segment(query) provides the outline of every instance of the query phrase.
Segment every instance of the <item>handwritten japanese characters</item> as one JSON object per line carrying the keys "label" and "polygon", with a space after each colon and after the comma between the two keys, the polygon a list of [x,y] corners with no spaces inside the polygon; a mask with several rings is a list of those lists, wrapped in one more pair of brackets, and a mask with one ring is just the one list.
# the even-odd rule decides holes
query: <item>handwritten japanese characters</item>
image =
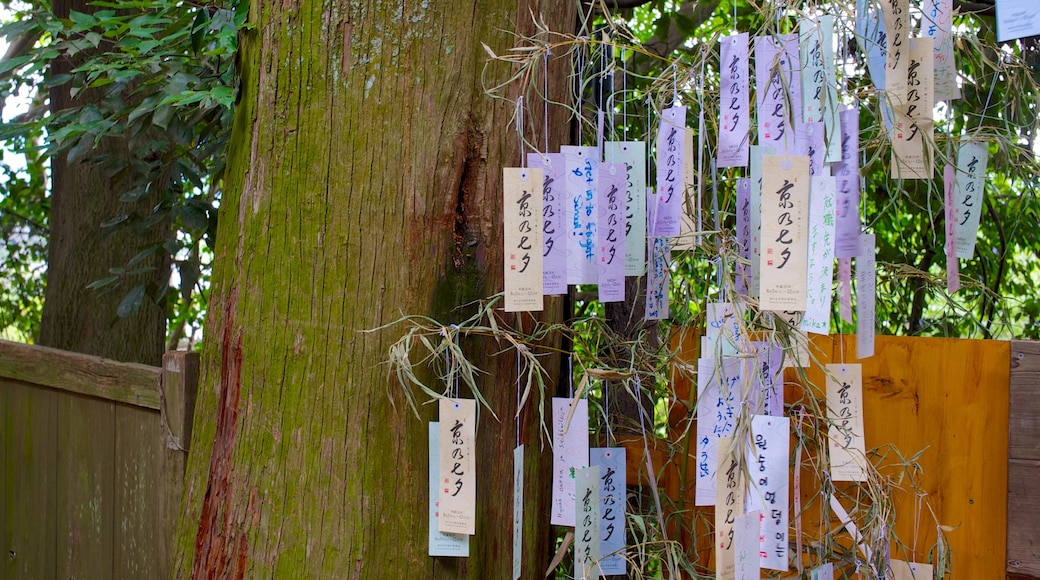
{"label": "handwritten japanese characters", "polygon": [[575,576],[583,579],[599,577],[598,563],[601,552],[599,531],[600,527],[600,468],[596,466],[580,468],[576,474],[577,514],[577,522],[575,532]]}
{"label": "handwritten japanese characters", "polygon": [[540,169],[543,173],[542,191],[543,295],[560,295],[567,293],[567,265],[566,230],[563,212],[563,201],[566,193],[564,186],[564,171],[565,159],[562,154],[551,154],[529,153],[528,164],[532,170]]}
{"label": "handwritten japanese characters", "polygon": [[567,242],[567,284],[597,284],[598,269],[596,248],[597,234],[597,221],[596,200],[598,189],[598,151],[596,147],[563,146],[560,150],[565,157],[566,189],[563,212]]}
{"label": "handwritten japanese characters", "polygon": [[826,369],[826,397],[828,418],[830,422],[829,434],[830,468],[831,479],[835,481],[866,481],[867,472],[865,449],[862,392],[862,367],[858,364],[827,364]]}
{"label": "handwritten japanese characters", "polygon": [[606,163],[599,166],[599,197],[597,204],[599,210],[598,219],[598,297],[601,302],[619,302],[625,300],[625,252],[626,172],[625,165],[618,163]]}
{"label": "handwritten japanese characters", "polygon": [[538,169],[504,168],[503,173],[505,245],[504,251],[505,311],[541,311],[543,304],[543,246],[542,242],[543,186],[543,172]]}
{"label": "handwritten japanese characters", "polygon": [[[737,519],[744,511],[745,487],[743,473],[733,447],[733,437],[723,437],[718,440],[718,470],[715,512],[715,534],[716,576],[718,580],[730,579],[734,578],[734,565],[735,524]],[[754,551],[757,565],[757,542]],[[757,536],[757,522],[755,522],[755,531]]]}
{"label": "handwritten japanese characters", "polygon": [[953,100],[961,98],[960,90],[957,84],[957,72],[954,51],[954,40],[952,29],[953,4],[952,0],[929,0],[922,4],[923,19],[922,24],[922,32],[933,40],[935,81],[934,86],[935,93],[934,97],[936,102]]}
{"label": "handwritten japanese characters", "polygon": [[666,236],[678,236],[681,231],[680,223],[682,211],[683,191],[683,133],[686,121],[686,106],[677,106],[662,110],[657,141],[657,188],[650,212],[653,218],[650,228],[650,234],[655,237]]}
{"label": "handwritten japanese characters", "polygon": [[469,557],[469,534],[460,534],[444,533],[439,530],[441,480],[440,475],[440,428],[438,422],[430,422],[428,426],[429,446],[429,515],[428,538],[428,555],[433,556],[462,557]]}
{"label": "handwritten japanese characters", "polygon": [[807,238],[805,234],[809,197],[809,161],[807,157],[787,156],[764,156],[763,162],[762,205],[762,253],[760,257],[760,306],[761,310],[784,311],[804,311],[806,302],[806,264]]}
{"label": "handwritten japanese characters", "polygon": [[669,318],[669,299],[670,271],[668,267],[668,257],[670,253],[670,242],[668,238],[660,237],[648,239],[649,246],[648,251],[650,261],[648,265],[645,311],[645,320],[660,320]]}
{"label": "handwritten japanese characters", "polygon": [[754,46],[755,64],[757,120],[758,124],[758,141],[760,145],[770,147],[780,154],[787,154],[793,152],[795,140],[791,111],[784,87],[784,76],[786,68],[782,63],[788,58],[774,38],[770,37],[756,37]]}
{"label": "handwritten japanese characters", "polygon": [[958,149],[954,214],[955,224],[955,237],[956,257],[968,260],[973,257],[982,209],[988,159],[988,147],[985,141],[964,141]]}
{"label": "handwritten japanese characters", "polygon": [[808,245],[806,310],[799,327],[802,331],[828,335],[833,291],[834,259],[835,218],[835,178],[828,176],[814,176],[811,180],[811,187],[808,226]]}
{"label": "handwritten japanese characters", "polygon": [[908,0],[880,0],[882,19],[887,35],[885,78],[886,97],[890,105],[894,107],[901,107],[907,102],[907,76],[910,57],[908,44],[910,25],[910,17]]}
{"label": "handwritten japanese characters", "polygon": [[743,360],[736,357],[724,357],[720,359],[702,358],[698,360],[698,384],[696,465],[696,505],[716,505],[716,482],[718,462],[718,440],[723,437],[731,436],[735,429],[745,388],[744,375],[746,368]]}
{"label": "handwritten japanese characters", "polygon": [[857,302],[856,306],[857,326],[857,358],[863,359],[874,355],[875,322],[876,314],[876,247],[874,234],[862,235],[860,244],[861,252],[856,261]]}
{"label": "handwritten japanese characters", "polygon": [[475,435],[476,405],[473,399],[452,399],[442,398],[439,402],[439,419],[440,499],[438,527],[440,532],[475,535],[476,490],[475,463]]}
{"label": "handwritten japanese characters", "polygon": [[599,571],[604,575],[622,575],[627,573],[627,561],[625,557],[626,537],[626,450],[623,446],[616,448],[596,448],[590,450],[590,464],[599,468],[600,490]]}
{"label": "handwritten japanese characters", "polygon": [[832,166],[832,173],[836,180],[835,247],[835,256],[839,258],[853,258],[859,253],[860,221],[859,205],[860,199],[859,144],[859,108],[850,108],[840,112],[841,134],[841,161]]}
{"label": "handwritten japanese characters", "polygon": [[749,79],[749,38],[747,33],[740,33],[720,39],[720,90],[718,152],[717,161],[718,167],[746,167],[748,163],[749,151],[750,110],[749,97],[750,86]]}
{"label": "handwritten japanese characters", "polygon": [[521,577],[522,569],[523,545],[523,501],[524,445],[520,444],[514,450],[513,475],[514,488],[513,493],[513,580],[517,580]]}
{"label": "handwritten japanese characters", "polygon": [[553,525],[574,526],[576,501],[575,475],[576,470],[589,466],[588,420],[588,400],[579,398],[576,402],[569,398],[552,398],[553,469],[552,508],[550,521]]}
{"label": "handwritten japanese characters", "polygon": [[626,172],[625,192],[626,196],[625,235],[625,276],[641,276],[645,273],[647,226],[646,159],[646,143],[641,141],[608,142],[603,143],[606,163],[624,163]]}
{"label": "handwritten japanese characters", "polygon": [[933,61],[932,38],[918,38],[908,40],[908,56],[907,77],[905,83],[907,90],[903,106],[894,107],[894,124],[891,131],[892,153],[891,179],[931,179],[933,172],[932,150],[934,141],[933,100],[932,90],[933,80]]}

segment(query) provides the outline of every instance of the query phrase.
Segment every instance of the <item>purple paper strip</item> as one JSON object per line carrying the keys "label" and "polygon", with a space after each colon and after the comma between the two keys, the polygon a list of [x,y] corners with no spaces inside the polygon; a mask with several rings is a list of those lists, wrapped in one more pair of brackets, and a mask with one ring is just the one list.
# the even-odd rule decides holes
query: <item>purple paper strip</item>
{"label": "purple paper strip", "polygon": [[859,108],[850,108],[840,112],[842,140],[842,161],[833,165],[833,173],[837,181],[835,240],[835,256],[839,258],[849,258],[858,256],[861,224],[859,212],[860,192],[859,157]]}
{"label": "purple paper strip", "polygon": [[749,158],[749,133],[750,123],[749,86],[749,42],[747,33],[740,33],[720,39],[721,62],[720,95],[720,110],[717,167],[747,167]]}
{"label": "purple paper strip", "polygon": [[959,266],[956,248],[956,235],[957,221],[954,215],[956,203],[954,197],[956,177],[955,168],[951,163],[944,166],[944,198],[946,231],[945,246],[947,265],[947,290],[951,295],[960,289]]}
{"label": "purple paper strip", "polygon": [[[751,179],[747,178],[740,178],[737,182],[737,197],[736,230],[739,256],[750,263],[751,257]],[[750,264],[738,263],[736,269],[735,290],[738,295],[748,296],[749,286]]]}
{"label": "purple paper strip", "polygon": [[650,236],[665,237],[680,236],[683,195],[683,132],[686,122],[686,107],[680,106],[666,109],[662,112],[657,142],[657,196],[651,204],[653,207],[654,221],[650,223]]}
{"label": "purple paper strip", "polygon": [[781,51],[773,37],[756,37],[754,46],[758,124],[758,144],[775,148],[775,154],[782,155],[792,154],[795,140],[783,84],[783,66],[776,61],[787,60],[779,57]]}
{"label": "purple paper strip", "polygon": [[809,157],[810,163],[809,168],[811,176],[817,176],[824,175],[825,167],[824,123],[820,122],[813,123],[801,123],[796,126],[796,147],[797,155]]}
{"label": "purple paper strip", "polygon": [[565,160],[563,154],[528,153],[528,165],[533,169],[542,169],[544,174],[543,189],[543,295],[559,295],[567,293],[566,267],[566,246],[564,242],[565,223],[563,218],[562,201],[565,193],[563,176]]}
{"label": "purple paper strip", "polygon": [[626,168],[624,163],[604,163],[599,166],[598,184],[599,188],[598,211],[598,297],[601,302],[619,302],[625,299],[625,250]]}

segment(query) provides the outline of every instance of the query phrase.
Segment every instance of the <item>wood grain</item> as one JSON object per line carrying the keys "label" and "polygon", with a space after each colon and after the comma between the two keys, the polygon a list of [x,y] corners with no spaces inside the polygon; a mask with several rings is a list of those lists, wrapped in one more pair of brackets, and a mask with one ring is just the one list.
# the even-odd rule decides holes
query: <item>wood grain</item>
{"label": "wood grain", "polygon": [[1008,492],[1007,563],[1007,572],[1022,577],[1040,578],[1040,486],[1040,388],[1040,343],[1029,341],[1012,341],[1010,364],[1011,369],[1010,384]]}

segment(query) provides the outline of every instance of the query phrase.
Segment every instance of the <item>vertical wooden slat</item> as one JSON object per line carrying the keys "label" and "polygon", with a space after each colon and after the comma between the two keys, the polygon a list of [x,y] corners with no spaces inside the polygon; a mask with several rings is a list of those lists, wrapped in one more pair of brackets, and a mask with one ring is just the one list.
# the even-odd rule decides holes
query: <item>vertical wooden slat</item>
{"label": "vertical wooden slat", "polygon": [[1011,345],[1010,362],[1009,454],[1009,471],[1007,541],[1007,571],[1020,577],[1040,578],[1040,489],[1040,477],[1040,342],[1013,341]]}
{"label": "vertical wooden slat", "polygon": [[165,483],[161,478],[165,449],[165,442],[160,423],[160,414],[155,411],[117,404],[115,408],[115,462],[114,497],[115,505],[114,562],[114,577],[124,579],[143,579],[168,577],[169,561],[160,559],[167,551],[173,537],[163,529],[160,497]]}
{"label": "vertical wooden slat", "polygon": [[1,553],[0,578],[56,578],[56,499],[55,495],[56,475],[56,463],[54,453],[57,431],[57,393],[51,390],[39,389],[13,381],[0,379],[0,411],[2,440],[0,444],[5,450],[2,467],[3,495],[0,509],[3,544]]}
{"label": "vertical wooden slat", "polygon": [[63,393],[58,402],[58,480],[57,508],[58,520],[57,577],[92,579],[113,577],[114,531],[114,497],[115,403],[67,393]]}

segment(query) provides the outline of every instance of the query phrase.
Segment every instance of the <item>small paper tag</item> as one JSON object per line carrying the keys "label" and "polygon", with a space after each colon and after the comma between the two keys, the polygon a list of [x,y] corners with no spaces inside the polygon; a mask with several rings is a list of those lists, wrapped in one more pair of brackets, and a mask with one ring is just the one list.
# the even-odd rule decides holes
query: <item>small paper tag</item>
{"label": "small paper tag", "polygon": [[824,126],[822,122],[802,123],[796,126],[796,155],[808,157],[809,161],[809,176],[831,175],[825,166]]}
{"label": "small paper tag", "polygon": [[706,321],[705,336],[708,340],[706,345],[710,348],[705,352],[705,358],[712,358],[720,343],[727,343],[734,346],[741,343],[741,323],[743,316],[743,309],[738,309],[731,303],[707,303],[706,308]]}
{"label": "small paper tag", "polygon": [[543,173],[542,191],[543,281],[543,295],[561,295],[567,293],[567,250],[565,242],[566,225],[563,217],[564,177],[565,157],[561,154],[528,153],[528,164],[531,169],[541,169]]}
{"label": "small paper tag", "polygon": [[867,480],[862,397],[862,367],[858,364],[828,364],[826,382],[827,413],[831,423],[829,431],[830,473],[832,481],[847,481],[862,482]]}
{"label": "small paper tag", "polygon": [[626,537],[626,450],[623,446],[618,448],[595,448],[590,450],[590,464],[599,469],[600,487],[600,500],[599,571],[604,575],[627,575],[627,561],[625,557]]}
{"label": "small paper tag", "polygon": [[[804,17],[799,23],[799,40],[798,44],[801,64],[800,78],[803,104],[803,116],[804,124],[822,122],[823,99],[826,80],[824,69],[824,57],[823,48],[824,40],[823,31],[819,22]],[[834,40],[827,36],[827,45]]]}
{"label": "small paper tag", "polygon": [[795,140],[791,124],[791,115],[788,107],[789,101],[784,89],[783,75],[785,68],[780,62],[787,59],[781,56],[781,48],[773,37],[756,37],[754,46],[758,129],[758,141],[760,145],[774,148],[777,154],[783,155],[793,153]]}
{"label": "small paper tag", "polygon": [[720,39],[720,109],[717,163],[719,168],[748,166],[750,117],[749,90],[749,37],[747,33],[739,33]]}
{"label": "small paper tag", "polygon": [[695,164],[695,155],[694,130],[685,127],[682,132],[683,145],[682,150],[682,190],[683,198],[680,216],[680,234],[672,240],[672,252],[692,250],[699,242],[699,238],[695,234],[700,228],[701,221],[700,206],[700,198],[697,186],[698,175]]}
{"label": "small paper tag", "polygon": [[702,358],[698,360],[697,447],[696,506],[713,506],[717,502],[715,497],[718,460],[718,439],[732,435],[735,429],[743,395],[745,366],[741,358],[725,357],[721,359]]}
{"label": "small paper tag", "polygon": [[686,122],[686,106],[670,107],[662,111],[657,143],[657,187],[653,210],[654,222],[650,224],[650,235],[657,237],[666,236],[679,236],[683,196],[682,168],[683,150],[683,133]]}
{"label": "small paper tag", "polygon": [[753,439],[749,448],[748,463],[752,485],[748,509],[760,511],[762,515],[760,530],[761,539],[760,550],[760,565],[766,569],[788,571],[789,462],[790,420],[785,417],[757,416],[752,416],[752,433]]}
{"label": "small paper tag", "polygon": [[827,176],[811,178],[810,203],[808,225],[807,295],[806,310],[799,326],[800,330],[824,335],[829,334],[832,296],[833,292],[835,214],[835,178]]}
{"label": "small paper tag", "polygon": [[[751,190],[751,178],[738,178],[736,188],[737,204],[736,219],[736,232],[739,256],[742,260],[750,262],[751,258],[751,202],[750,198]],[[741,296],[749,296],[750,270],[750,264],[738,263],[736,267],[735,289],[737,294]]]}
{"label": "small paper tag", "polygon": [[852,271],[850,258],[839,258],[838,263],[839,293],[840,301],[840,315],[843,321],[847,323],[852,323],[851,304],[851,273]]}
{"label": "small paper tag", "polygon": [[543,307],[542,230],[543,196],[538,193],[543,184],[543,172],[539,169],[503,168],[504,188],[504,254],[505,312],[526,311],[541,311]]}
{"label": "small paper tag", "polygon": [[806,299],[806,268],[807,252],[806,217],[808,211],[809,193],[808,158],[795,156],[764,156],[763,161],[762,209],[762,238],[760,306],[761,310],[782,311],[801,311],[805,309]]}
{"label": "small paper tag", "polygon": [[850,108],[840,113],[841,127],[841,161],[833,167],[833,174],[836,179],[836,221],[835,256],[839,258],[853,258],[859,253],[859,240],[861,227],[859,210],[860,194],[859,151],[859,108]]}
{"label": "small paper tag", "polygon": [[960,289],[960,279],[956,243],[956,233],[958,226],[956,217],[957,209],[955,199],[956,195],[955,191],[956,187],[955,168],[948,163],[944,168],[944,190],[945,251],[947,263],[947,290],[951,295]]}
{"label": "small paper tag", "polygon": [[856,310],[857,316],[857,358],[863,359],[874,355],[875,320],[876,280],[875,234],[871,234],[862,236],[861,247],[861,255],[856,258],[857,300]]}
{"label": "small paper tag", "polygon": [[598,466],[580,468],[576,473],[577,507],[577,523],[575,533],[575,578],[599,578],[598,562],[601,554],[599,534],[600,524],[600,499],[599,495],[600,483],[600,470]]}
{"label": "small paper tag", "polygon": [[826,563],[813,570],[813,580],[834,580],[834,572],[833,563]]}
{"label": "small paper tag", "polygon": [[524,445],[521,444],[514,449],[514,466],[513,475],[514,479],[513,502],[513,580],[517,580],[521,577],[522,569],[523,541],[523,485],[524,463]]}
{"label": "small paper tag", "polygon": [[434,557],[469,557],[469,535],[444,533],[439,531],[440,477],[440,434],[438,422],[430,422],[428,426],[429,444],[429,515],[428,538],[428,555]]}
{"label": "small paper tag", "polygon": [[734,580],[759,580],[761,576],[761,562],[760,547],[763,540],[760,530],[760,522],[763,518],[762,512],[756,510],[735,518],[734,529]]}
{"label": "small paper tag", "polygon": [[857,39],[863,53],[867,55],[867,63],[870,76],[876,88],[883,91],[886,87],[887,38],[884,21],[872,3],[868,4],[868,0],[856,0],[856,19],[855,28]]}
{"label": "small paper tag", "polygon": [[762,215],[761,211],[763,174],[762,162],[764,156],[773,155],[776,150],[772,147],[752,146],[750,156],[750,234],[751,238],[749,259],[751,264],[750,273],[750,295],[756,298],[760,297],[760,282],[761,272],[760,263],[762,244]]}
{"label": "small paper tag", "polygon": [[964,141],[959,147],[957,163],[955,216],[956,224],[956,254],[958,258],[969,259],[973,257],[983,204],[988,158],[988,145],[982,141]]}
{"label": "small paper tag", "polygon": [[596,238],[597,216],[595,200],[598,189],[597,178],[598,152],[596,147],[563,146],[560,151],[565,155],[566,193],[563,204],[563,214],[565,223],[567,255],[567,284],[597,284],[597,267]]}
{"label": "small paper tag", "polygon": [[[553,467],[554,473],[551,521],[551,525],[575,526],[575,471],[588,466],[589,449],[588,440],[588,403],[586,399],[578,399],[571,416],[572,398],[552,398],[553,442]],[[570,425],[566,421],[570,414]]]}
{"label": "small paper tag", "polygon": [[934,578],[932,565],[928,564],[908,562],[894,559],[890,561],[890,576],[891,580],[931,580]]}
{"label": "small paper tag", "polygon": [[935,81],[934,85],[936,102],[962,98],[957,83],[957,72],[954,54],[954,37],[952,33],[952,21],[953,11],[952,0],[931,0],[923,9],[922,32],[933,39]]}
{"label": "small paper tag", "polygon": [[892,153],[891,179],[932,179],[933,163],[934,123],[932,119],[933,103],[932,99],[933,61],[932,40],[928,38],[909,39],[909,64],[906,84],[909,88],[905,97],[905,107],[897,107],[894,111],[894,124],[891,131]]}
{"label": "small paper tag", "polygon": [[784,407],[783,383],[782,378],[784,351],[781,345],[769,342],[752,342],[752,347],[755,353],[755,358],[750,360],[754,364],[751,385],[752,392],[748,396],[748,402],[753,414],[776,416],[782,416]]}
{"label": "small paper tag", "polygon": [[641,141],[626,141],[624,142],[606,142],[604,150],[605,158],[608,163],[624,163],[626,170],[625,276],[641,276],[645,273],[647,221],[646,217],[647,205],[646,182],[646,144]]}
{"label": "small paper tag", "polygon": [[[790,122],[789,126],[794,126],[805,122],[803,114],[803,99],[799,72],[802,67],[799,54],[799,41],[797,32],[789,34],[778,34],[775,39],[781,48],[779,61],[783,77],[784,86],[787,92],[786,97],[790,104],[788,111]],[[787,156],[791,154],[788,148]]]}
{"label": "small paper tag", "polygon": [[734,579],[734,546],[735,532],[734,528],[736,520],[744,511],[745,487],[739,463],[732,447],[734,437],[723,437],[718,440],[718,471],[715,511],[715,540],[717,580]]}
{"label": "small paper tag", "polygon": [[880,5],[882,17],[887,34],[886,59],[886,72],[885,83],[886,97],[893,106],[900,107],[906,102],[907,94],[907,74],[910,58],[908,46],[910,19],[908,0],[881,0]]}
{"label": "small paper tag", "polygon": [[475,436],[476,406],[473,399],[453,399],[441,398],[439,402],[440,456],[440,499],[438,528],[440,532],[475,535],[476,490],[474,442]]}
{"label": "small paper tag", "polygon": [[838,82],[835,70],[834,40],[834,15],[820,15],[819,20],[819,25],[823,42],[823,59],[825,84],[822,115],[825,128],[826,143],[825,148],[825,163],[839,162],[841,158],[841,132],[839,115]]}
{"label": "small paper tag", "polygon": [[620,302],[625,300],[625,208],[626,173],[625,165],[620,163],[604,163],[599,166],[599,197],[597,204],[599,209],[598,244],[599,265],[598,270],[598,297],[601,302]]}
{"label": "small paper tag", "polygon": [[670,245],[667,238],[649,238],[648,242],[652,244],[650,248],[650,262],[648,266],[645,320],[660,320],[669,318],[669,299],[670,271],[668,267],[668,258],[670,254]]}

